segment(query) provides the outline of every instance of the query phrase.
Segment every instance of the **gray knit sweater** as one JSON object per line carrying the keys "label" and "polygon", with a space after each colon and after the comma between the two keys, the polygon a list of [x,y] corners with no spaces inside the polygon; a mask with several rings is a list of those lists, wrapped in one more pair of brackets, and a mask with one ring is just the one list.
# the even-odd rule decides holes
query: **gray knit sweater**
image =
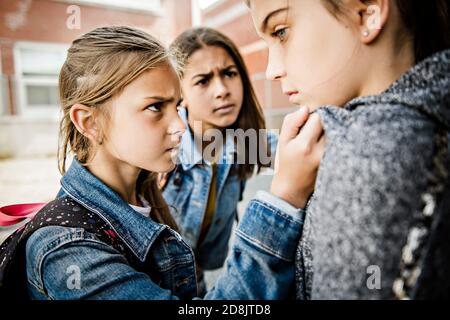
{"label": "gray knit sweater", "polygon": [[[433,160],[437,151],[436,136],[439,131],[445,134],[450,130],[450,50],[436,54],[418,64],[380,95],[358,98],[341,108],[327,106],[318,110],[323,121],[327,139],[326,150],[319,169],[315,193],[308,207],[302,238],[297,250],[296,265],[296,293],[298,299],[388,299],[393,297],[393,288],[395,280],[399,275],[402,253],[405,258],[404,247],[424,209],[423,195],[430,189],[430,177],[436,165]],[[446,272],[450,270],[450,265],[442,265]],[[448,163],[443,167],[441,172],[448,168]]]}

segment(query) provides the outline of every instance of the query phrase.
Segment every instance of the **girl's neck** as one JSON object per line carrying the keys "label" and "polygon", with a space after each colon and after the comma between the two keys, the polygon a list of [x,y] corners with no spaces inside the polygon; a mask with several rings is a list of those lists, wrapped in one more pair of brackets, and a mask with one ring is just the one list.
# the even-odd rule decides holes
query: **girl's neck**
{"label": "girl's neck", "polygon": [[364,84],[361,87],[358,96],[367,96],[380,94],[386,90],[405,73],[414,66],[415,62],[413,46],[410,44],[406,44],[401,48],[393,48],[393,51],[388,55],[384,56],[380,54],[374,56],[379,58],[373,60],[375,63],[368,64],[369,68],[366,73]]}
{"label": "girl's neck", "polygon": [[138,176],[141,170],[135,167],[133,167],[119,160],[107,155],[99,149],[93,160],[87,165],[87,169],[100,180],[119,195],[127,203],[138,206],[140,205],[136,190],[136,184]]}

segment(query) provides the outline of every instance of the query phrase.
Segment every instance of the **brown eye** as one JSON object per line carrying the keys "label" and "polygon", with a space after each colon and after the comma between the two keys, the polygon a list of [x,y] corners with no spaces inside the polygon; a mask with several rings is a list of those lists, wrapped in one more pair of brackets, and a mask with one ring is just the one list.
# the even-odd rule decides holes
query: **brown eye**
{"label": "brown eye", "polygon": [[237,76],[239,74],[235,71],[229,71],[225,73],[226,76],[232,78]]}
{"label": "brown eye", "polygon": [[195,84],[198,85],[205,85],[210,81],[207,79],[203,79],[199,81]]}
{"label": "brown eye", "polygon": [[151,111],[153,112],[157,112],[157,113],[161,112],[162,104],[162,103],[158,102],[160,103],[157,103],[147,106],[146,109]]}

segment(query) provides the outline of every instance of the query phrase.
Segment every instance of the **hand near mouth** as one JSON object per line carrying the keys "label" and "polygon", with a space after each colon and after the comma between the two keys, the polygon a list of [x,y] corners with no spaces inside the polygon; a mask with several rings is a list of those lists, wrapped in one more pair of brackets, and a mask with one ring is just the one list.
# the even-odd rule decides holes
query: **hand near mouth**
{"label": "hand near mouth", "polygon": [[275,172],[271,188],[271,193],[299,208],[304,208],[310,196],[313,192],[318,168],[325,149],[325,134],[324,136],[321,120],[318,114],[309,114],[309,107],[303,107],[297,111],[286,116],[281,130],[275,162]]}

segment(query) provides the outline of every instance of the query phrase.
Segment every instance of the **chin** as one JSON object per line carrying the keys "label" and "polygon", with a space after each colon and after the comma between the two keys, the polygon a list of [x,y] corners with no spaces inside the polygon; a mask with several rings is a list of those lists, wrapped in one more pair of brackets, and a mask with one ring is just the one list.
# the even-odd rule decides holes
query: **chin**
{"label": "chin", "polygon": [[164,172],[169,172],[175,169],[176,165],[176,163],[172,162],[171,162],[169,166]]}
{"label": "chin", "polygon": [[165,172],[169,172],[173,170],[173,168],[174,170],[177,164],[178,158],[174,156],[172,156],[171,159],[170,159],[165,167],[164,173]]}
{"label": "chin", "polygon": [[229,127],[234,124],[237,120],[238,117],[236,116],[229,116],[227,117],[222,119],[217,123],[217,127],[220,128],[224,129]]}
{"label": "chin", "polygon": [[164,173],[172,171],[176,166],[176,162],[174,162],[171,160],[168,161],[163,164],[162,162],[160,166],[158,166],[158,172]]}
{"label": "chin", "polygon": [[163,157],[157,161],[153,161],[151,168],[144,168],[145,170],[150,171],[156,173],[166,173],[172,171],[176,166],[176,162],[172,162],[174,161],[169,157]]}

